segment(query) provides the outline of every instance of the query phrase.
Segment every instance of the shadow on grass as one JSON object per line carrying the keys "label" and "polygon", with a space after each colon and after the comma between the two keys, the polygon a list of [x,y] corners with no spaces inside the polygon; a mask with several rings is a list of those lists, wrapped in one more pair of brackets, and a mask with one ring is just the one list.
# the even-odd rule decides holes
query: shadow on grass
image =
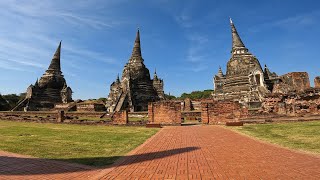
{"label": "shadow on grass", "polygon": [[[138,154],[127,156],[102,157],[86,158],[62,159],[66,162],[62,162],[61,159],[48,159],[28,158],[0,156],[0,175],[40,175],[61,173],[65,173],[87,171],[91,170],[104,169],[104,165],[109,164],[103,162],[114,162],[117,158],[119,161],[112,165],[108,166],[108,168],[133,164],[167,157],[200,149],[199,147],[186,147],[184,148],[180,148],[162,151],[146,153],[142,154]],[[96,166],[96,167],[82,165],[80,164],[72,164],[75,162],[89,164],[88,162],[92,162],[91,165]],[[66,163],[71,162],[73,163]]]}

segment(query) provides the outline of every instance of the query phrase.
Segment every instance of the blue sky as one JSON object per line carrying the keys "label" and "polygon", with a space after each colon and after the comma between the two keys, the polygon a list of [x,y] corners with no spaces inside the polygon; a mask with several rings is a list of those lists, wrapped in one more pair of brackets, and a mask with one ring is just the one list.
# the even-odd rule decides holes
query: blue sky
{"label": "blue sky", "polygon": [[130,57],[137,28],[140,27],[142,52],[146,65],[152,74],[157,69],[158,76],[164,79],[166,93],[170,93],[178,96],[182,93],[196,90],[213,89],[212,78],[217,72],[220,65],[225,72],[227,62],[230,58],[231,40],[229,17],[232,18],[243,41],[247,47],[260,61],[262,65],[267,64],[270,69],[280,75],[294,71],[308,71],[312,83],[314,77],[320,75],[319,59],[320,1],[310,0],[270,0],[266,1],[248,0],[174,0],[45,0],[30,0],[26,1],[0,0],[0,94],[25,92],[26,88],[44,73],[50,62],[60,40],[62,40],[62,49],[61,66],[68,84],[74,90],[73,99],[83,99],[105,97],[109,94],[109,87]]}

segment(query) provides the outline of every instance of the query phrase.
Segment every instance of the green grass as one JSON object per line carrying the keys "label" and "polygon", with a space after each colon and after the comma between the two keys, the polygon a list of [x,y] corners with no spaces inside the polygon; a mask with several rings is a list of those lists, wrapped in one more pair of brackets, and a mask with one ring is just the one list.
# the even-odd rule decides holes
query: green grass
{"label": "green grass", "polygon": [[158,129],[139,127],[126,127],[104,126],[91,126],[79,125],[57,124],[47,124],[31,123],[4,121],[0,121],[0,150],[43,158],[50,159],[60,160],[88,165],[95,166],[103,166],[111,164],[117,159],[135,148],[141,144],[147,139],[156,133]]}
{"label": "green grass", "polygon": [[129,117],[128,119],[129,123],[131,120],[131,122],[142,121],[148,121],[148,117]]}
{"label": "green grass", "polygon": [[249,125],[245,124],[244,126],[240,127],[232,127],[232,129],[235,129],[245,134],[256,137],[256,138],[280,145],[286,147],[294,149],[316,153],[320,153],[320,121],[312,121],[310,122],[301,122],[289,123],[267,124],[259,124]]}

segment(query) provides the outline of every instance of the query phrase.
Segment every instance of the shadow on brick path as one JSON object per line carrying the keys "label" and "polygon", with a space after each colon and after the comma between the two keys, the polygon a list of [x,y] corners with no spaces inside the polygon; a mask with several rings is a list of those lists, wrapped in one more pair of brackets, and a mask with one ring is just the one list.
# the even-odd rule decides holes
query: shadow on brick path
{"label": "shadow on brick path", "polygon": [[7,156],[0,153],[0,175],[30,175],[53,174],[57,174],[75,172],[95,170],[101,169],[105,169],[107,167],[100,167],[96,168],[89,166],[71,163],[66,163],[69,162],[77,162],[94,160],[99,162],[104,161],[110,161],[110,159],[115,159],[120,158],[124,160],[120,163],[116,163],[108,167],[119,166],[123,166],[162,158],[192,151],[199,149],[199,147],[185,147],[183,148],[179,148],[161,151],[130,155],[128,156],[104,157],[83,158],[65,159],[62,160],[66,162],[58,161],[62,159],[43,159],[23,157]]}

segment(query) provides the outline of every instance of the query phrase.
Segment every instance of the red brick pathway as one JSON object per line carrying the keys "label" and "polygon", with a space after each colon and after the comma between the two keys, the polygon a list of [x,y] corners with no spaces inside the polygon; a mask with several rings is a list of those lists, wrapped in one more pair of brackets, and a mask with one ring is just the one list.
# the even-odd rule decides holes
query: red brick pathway
{"label": "red brick pathway", "polygon": [[[320,157],[306,154],[282,148],[255,140],[218,126],[192,126],[188,127],[167,127],[163,129],[155,136],[132,154],[118,162],[114,167],[100,170],[91,170],[85,167],[70,165],[62,162],[60,166],[43,159],[44,164],[33,163],[32,166],[36,166],[41,173],[26,173],[26,169],[33,170],[26,163],[28,162],[11,165],[13,163],[10,158],[4,162],[0,159],[0,179],[16,178],[21,177],[21,179],[84,179],[309,179],[320,179]],[[6,167],[10,172],[12,173],[6,173]],[[57,170],[49,172],[52,168]],[[26,176],[18,176],[19,173]],[[0,152],[0,157],[4,154]]]}
{"label": "red brick pathway", "polygon": [[54,179],[88,179],[95,176],[99,172],[92,168],[87,166],[76,164],[68,163],[57,161],[49,160],[34,158],[27,156],[21,155],[0,151],[0,180],[6,180],[11,179],[18,180],[37,179],[41,180]]}

